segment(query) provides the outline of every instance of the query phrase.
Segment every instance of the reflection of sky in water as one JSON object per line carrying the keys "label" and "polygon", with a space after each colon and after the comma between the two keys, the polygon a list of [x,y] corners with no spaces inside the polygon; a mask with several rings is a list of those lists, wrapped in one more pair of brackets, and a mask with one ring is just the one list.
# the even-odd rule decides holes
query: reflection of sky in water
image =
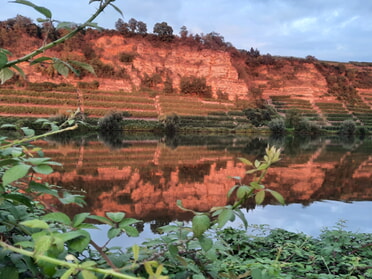
{"label": "reflection of sky in water", "polygon": [[[245,214],[249,224],[269,224],[271,228],[282,228],[294,232],[302,232],[309,235],[318,236],[322,229],[326,227],[332,229],[339,220],[346,220],[346,230],[354,232],[365,232],[372,233],[372,202],[358,202],[348,203],[333,201],[323,201],[321,202],[315,202],[310,205],[305,207],[300,204],[292,204],[285,206],[280,206],[268,205],[264,207],[259,206]],[[155,237],[148,223],[144,225],[144,230],[140,235],[140,237],[136,238],[120,237],[111,241],[109,246],[120,246],[129,247],[135,244],[140,244],[145,240]],[[107,238],[106,233],[107,228],[103,227],[100,231],[95,230],[91,232],[94,240],[101,246]],[[237,228],[243,228],[241,220],[237,220],[232,223],[228,223],[227,226],[233,226]]]}
{"label": "reflection of sky in water", "polygon": [[294,232],[302,232],[316,237],[324,227],[332,228],[340,220],[346,220],[347,230],[358,232],[367,232],[372,233],[372,202],[358,202],[348,203],[333,201],[324,201],[322,202],[314,202],[309,206],[305,207],[300,204],[293,204],[286,206],[276,206],[270,205],[263,207],[257,207],[254,211],[249,211],[246,215],[249,223],[254,224],[270,224],[270,228],[282,228]]}

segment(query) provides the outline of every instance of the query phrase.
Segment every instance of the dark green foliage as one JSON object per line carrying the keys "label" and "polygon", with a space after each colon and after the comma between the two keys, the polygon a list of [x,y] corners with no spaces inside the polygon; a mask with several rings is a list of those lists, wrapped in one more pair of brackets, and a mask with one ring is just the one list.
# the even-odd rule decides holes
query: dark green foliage
{"label": "dark green foliage", "polygon": [[281,118],[274,118],[276,119],[272,119],[268,124],[268,125],[270,129],[273,134],[278,134],[276,135],[284,134],[285,132],[285,123],[283,119]]}
{"label": "dark green foliage", "polygon": [[301,119],[301,115],[299,111],[297,110],[293,110],[293,109],[286,112],[286,118],[285,123],[287,128],[294,128],[298,126]]}
{"label": "dark green foliage", "polygon": [[253,276],[255,268],[261,273],[266,270],[266,272],[276,272],[275,276],[264,277],[267,278],[372,278],[371,265],[372,256],[371,241],[371,234],[357,233],[346,231],[340,222],[335,229],[325,229],[318,238],[311,237],[301,233],[294,233],[279,229],[271,230],[269,234],[265,237],[259,236],[250,236],[244,231],[235,230],[230,228],[224,230],[218,233],[219,238],[222,238],[231,248],[230,252],[232,256],[222,256],[220,260],[224,262],[224,266],[228,266],[234,263],[237,271],[243,272],[245,266],[249,266],[253,269],[251,275],[245,278],[264,278]]}
{"label": "dark green foliage", "polygon": [[125,63],[132,63],[135,58],[136,54],[135,53],[121,52],[119,55],[119,61]]}
{"label": "dark green foliage", "polygon": [[272,118],[277,115],[273,107],[266,105],[265,105],[261,108],[253,108],[245,109],[244,112],[247,117],[251,122],[254,126],[258,127],[262,126],[267,125]]}
{"label": "dark green foliage", "polygon": [[112,131],[118,131],[122,130],[122,121],[124,116],[128,116],[129,115],[124,115],[124,113],[120,112],[111,112],[104,117],[99,120],[98,125],[99,129],[102,131],[107,131],[105,132]]}
{"label": "dark green foliage", "polygon": [[154,25],[153,32],[158,35],[159,39],[163,41],[172,41],[174,37],[173,34],[173,28],[166,23],[167,22],[163,22],[161,23],[157,23]]}
{"label": "dark green foliage", "polygon": [[320,134],[320,127],[314,123],[310,121],[305,118],[301,118],[297,125],[294,128],[295,133],[303,135],[315,135]]}
{"label": "dark green foliage", "polygon": [[340,126],[340,128],[339,133],[345,135],[354,135],[356,132],[356,125],[354,121],[352,120],[344,120]]}
{"label": "dark green foliage", "polygon": [[181,93],[190,94],[196,94],[203,97],[208,98],[212,97],[212,93],[211,86],[206,85],[206,79],[203,77],[189,76],[185,76],[187,77],[182,77],[180,83],[180,89]]}
{"label": "dark green foliage", "polygon": [[176,114],[172,113],[174,114],[168,115],[167,115],[160,120],[161,124],[162,123],[165,130],[165,132],[167,136],[171,136],[175,134],[179,126],[180,121],[180,117]]}
{"label": "dark green foliage", "polygon": [[162,83],[162,78],[160,74],[156,73],[154,73],[150,76],[146,73],[144,73],[144,75],[141,81],[141,86],[145,88],[156,88],[158,84]]}

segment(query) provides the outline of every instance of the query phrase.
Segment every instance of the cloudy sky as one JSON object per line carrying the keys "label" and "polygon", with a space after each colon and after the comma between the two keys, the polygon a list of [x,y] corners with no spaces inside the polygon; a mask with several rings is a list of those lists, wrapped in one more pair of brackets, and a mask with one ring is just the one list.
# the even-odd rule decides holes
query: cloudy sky
{"label": "cloudy sky", "polygon": [[[116,0],[115,4],[124,12],[124,21],[134,18],[147,24],[148,32],[152,32],[155,23],[166,21],[173,29],[175,34],[179,34],[180,28],[184,25],[193,34],[216,32],[223,36],[227,42],[232,43],[236,48],[243,49],[257,48],[263,54],[269,53],[273,55],[303,57],[312,55],[319,59],[345,62],[350,61],[357,61],[372,62],[372,0],[354,0],[350,1],[334,0],[169,0]],[[66,21],[83,22],[95,9],[95,4],[88,5],[89,0],[31,0],[34,4],[46,7],[52,11],[54,19]],[[1,4],[0,15],[0,21],[20,14],[35,19],[41,16],[31,8],[18,4],[10,3],[6,0],[0,0]],[[117,20],[121,17],[113,8],[109,8],[95,21],[103,27],[113,29]]]}

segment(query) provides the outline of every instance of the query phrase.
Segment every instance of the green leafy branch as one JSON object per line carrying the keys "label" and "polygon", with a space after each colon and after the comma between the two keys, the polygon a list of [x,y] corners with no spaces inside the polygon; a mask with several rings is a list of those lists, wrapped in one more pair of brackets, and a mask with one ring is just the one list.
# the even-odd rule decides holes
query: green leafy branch
{"label": "green leafy branch", "polygon": [[92,261],[79,262],[77,258],[70,254],[66,256],[66,260],[62,260],[51,257],[41,254],[37,254],[37,251],[29,251],[9,245],[2,241],[0,241],[0,246],[10,251],[26,256],[33,258],[38,262],[44,261],[54,265],[64,267],[68,269],[64,273],[60,278],[63,279],[67,279],[71,277],[69,276],[81,272],[82,277],[85,279],[93,279],[97,278],[94,273],[102,274],[106,276],[112,276],[115,278],[130,279],[134,279],[139,277],[136,277],[114,271],[115,270],[96,268],[96,262]]}

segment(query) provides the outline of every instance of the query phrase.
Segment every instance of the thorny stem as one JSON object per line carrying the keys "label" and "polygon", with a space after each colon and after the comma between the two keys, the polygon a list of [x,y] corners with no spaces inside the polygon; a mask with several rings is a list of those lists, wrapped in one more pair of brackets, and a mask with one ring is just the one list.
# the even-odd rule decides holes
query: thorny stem
{"label": "thorny stem", "polygon": [[100,246],[92,240],[91,239],[90,243],[103,258],[104,259],[105,259],[107,263],[114,271],[118,272],[118,268],[110,259]]}

